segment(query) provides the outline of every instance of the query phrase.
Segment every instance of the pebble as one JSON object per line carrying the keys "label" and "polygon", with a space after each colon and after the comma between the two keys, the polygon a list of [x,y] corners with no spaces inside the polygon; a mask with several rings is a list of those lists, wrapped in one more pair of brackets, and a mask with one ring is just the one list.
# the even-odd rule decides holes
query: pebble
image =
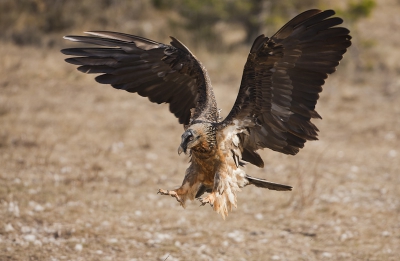
{"label": "pebble", "polygon": [[76,251],[82,251],[83,247],[81,244],[76,244],[74,248]]}
{"label": "pebble", "polygon": [[5,232],[9,232],[14,231],[14,230],[13,226],[9,223],[10,224],[6,224],[5,227]]}
{"label": "pebble", "polygon": [[27,234],[29,235],[26,235],[23,237],[25,241],[30,242],[32,242],[36,240],[36,236],[32,234]]}
{"label": "pebble", "polygon": [[263,215],[260,213],[259,213],[255,215],[255,218],[258,220],[263,220]]}

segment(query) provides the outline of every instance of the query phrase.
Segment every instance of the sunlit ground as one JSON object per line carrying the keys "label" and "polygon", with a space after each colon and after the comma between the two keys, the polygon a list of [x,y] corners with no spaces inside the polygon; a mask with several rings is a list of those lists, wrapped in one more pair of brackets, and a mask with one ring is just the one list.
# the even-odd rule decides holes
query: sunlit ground
{"label": "sunlit ground", "polygon": [[[247,166],[246,171],[251,175],[294,186],[293,192],[279,192],[247,187],[238,195],[238,206],[224,222],[209,206],[199,207],[199,202],[190,202],[185,210],[172,198],[155,194],[159,188],[170,189],[180,185],[189,159],[176,153],[182,129],[166,106],[151,104],[147,99],[95,83],[93,77],[76,72],[74,67],[63,62],[63,57],[57,49],[44,51],[33,47],[20,48],[10,45],[0,45],[0,260],[269,260],[399,260],[400,256],[400,174],[400,83],[390,72],[374,73],[374,78],[354,81],[356,71],[351,64],[340,66],[337,74],[329,78],[317,107],[324,120],[314,121],[320,130],[320,141],[306,143],[306,147],[295,158],[266,150],[261,153],[267,165],[264,169]],[[235,99],[247,50],[243,49],[234,55],[213,55],[201,52],[197,55],[209,70],[219,104],[226,116]],[[377,21],[386,9],[379,8],[376,17]],[[367,32],[367,22],[359,33]]]}

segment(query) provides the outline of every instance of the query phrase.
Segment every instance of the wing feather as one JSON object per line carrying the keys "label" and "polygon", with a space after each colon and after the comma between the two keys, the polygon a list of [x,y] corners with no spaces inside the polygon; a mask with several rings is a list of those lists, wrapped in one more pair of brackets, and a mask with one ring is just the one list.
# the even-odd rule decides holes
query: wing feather
{"label": "wing feather", "polygon": [[190,121],[191,109],[196,108],[195,116],[207,115],[209,121],[217,121],[218,116],[215,99],[213,94],[206,70],[186,46],[173,37],[170,45],[159,43],[142,37],[115,32],[95,31],[86,33],[91,36],[67,36],[63,38],[73,41],[100,46],[96,47],[69,48],[60,51],[64,54],[74,56],[66,59],[67,62],[79,66],[78,70],[85,73],[101,74],[94,79],[101,84],[109,84],[115,88],[138,94],[148,98],[152,103],[169,103],[171,112],[178,118],[180,123],[187,125]]}
{"label": "wing feather", "polygon": [[321,117],[314,109],[327,76],[335,71],[346,50],[351,44],[349,30],[341,27],[334,27],[342,24],[342,18],[332,17],[335,13],[331,10],[324,11],[316,10],[309,10],[295,17],[270,38],[261,35],[254,42],[244,69],[241,85],[236,101],[231,111],[226,118],[219,126],[222,128],[240,122],[238,132],[242,145],[242,159],[262,168],[263,162],[255,150],[267,148],[287,154],[295,155],[307,140],[316,140],[318,129],[310,120]]}

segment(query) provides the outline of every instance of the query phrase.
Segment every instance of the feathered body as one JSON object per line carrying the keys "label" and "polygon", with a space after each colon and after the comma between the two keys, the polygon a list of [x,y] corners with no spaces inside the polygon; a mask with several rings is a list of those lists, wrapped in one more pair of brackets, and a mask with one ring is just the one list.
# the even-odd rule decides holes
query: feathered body
{"label": "feathered body", "polygon": [[[70,36],[64,37],[69,40],[104,46],[93,48],[73,48],[61,50],[64,54],[76,56],[65,61],[79,66],[78,70],[87,73],[103,73],[95,79],[100,83],[110,84],[117,89],[121,89],[147,97],[154,103],[170,103],[170,110],[185,127],[178,153],[190,153],[191,162],[180,188],[173,190],[159,190],[160,194],[174,196],[183,207],[188,199],[199,198],[203,205],[209,203],[213,209],[225,217],[232,208],[237,206],[237,192],[247,185],[253,185],[274,190],[292,190],[290,186],[274,183],[247,175],[241,167],[245,161],[262,168],[265,164],[256,150],[267,148],[283,153],[295,155],[307,140],[316,140],[318,128],[309,120],[322,117],[314,110],[327,75],[334,72],[347,48],[352,44],[348,29],[336,26],[342,23],[341,18],[333,17],[334,11],[309,10],[295,17],[270,38],[261,35],[254,42],[245,65],[239,93],[232,109],[226,118],[220,122],[219,113],[210,80],[205,68],[189,50],[186,46],[173,37],[170,46],[137,36],[113,32],[88,32],[91,36]],[[207,191],[207,196],[200,198]]]}
{"label": "feathered body", "polygon": [[[196,123],[189,128],[200,136],[199,142],[195,147],[191,149],[191,165],[187,170],[182,185],[179,189],[175,190],[178,201],[184,206],[187,199],[192,200],[199,197],[206,191],[211,193],[201,200],[202,204],[209,203],[213,206],[214,210],[221,213],[224,218],[233,206],[237,207],[236,194],[242,187],[249,184],[245,172],[236,165],[235,160],[235,156],[231,150],[238,147],[238,137],[229,133],[228,129],[221,133],[217,133],[213,124]],[[161,190],[160,192],[168,194],[170,192]]]}

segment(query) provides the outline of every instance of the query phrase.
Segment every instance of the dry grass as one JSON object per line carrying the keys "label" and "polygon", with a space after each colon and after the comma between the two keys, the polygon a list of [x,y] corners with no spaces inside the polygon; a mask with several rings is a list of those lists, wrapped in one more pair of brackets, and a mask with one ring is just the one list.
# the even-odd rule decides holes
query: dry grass
{"label": "dry grass", "polygon": [[[286,193],[269,191],[248,187],[239,194],[239,207],[224,221],[208,207],[199,207],[197,202],[189,203],[187,209],[182,209],[173,198],[156,195],[158,188],[172,188],[181,183],[188,159],[176,154],[182,129],[166,107],[152,104],[143,98],[96,84],[90,76],[80,74],[71,66],[64,63],[62,55],[56,50],[45,51],[27,47],[23,48],[2,44],[0,48],[0,224],[0,260],[165,260],[332,260],[399,260],[400,256],[400,178],[398,174],[400,153],[400,83],[393,72],[398,65],[356,77],[350,57],[335,76],[329,79],[317,108],[325,120],[316,123],[320,129],[320,141],[307,143],[305,148],[295,158],[270,151],[261,152],[267,167],[263,169],[247,167],[248,174],[295,186],[294,191]],[[210,71],[219,104],[226,114],[234,100],[247,50],[243,50],[235,56],[200,53],[199,57]],[[379,17],[400,7],[394,4],[390,6],[379,6],[375,19],[380,23]],[[395,36],[389,36],[388,47],[394,51],[387,58],[390,62],[400,54],[394,47]],[[359,27],[360,35],[366,35],[368,20]],[[390,26],[396,26],[397,20],[386,19]],[[370,78],[361,82],[356,80],[362,76]]]}

